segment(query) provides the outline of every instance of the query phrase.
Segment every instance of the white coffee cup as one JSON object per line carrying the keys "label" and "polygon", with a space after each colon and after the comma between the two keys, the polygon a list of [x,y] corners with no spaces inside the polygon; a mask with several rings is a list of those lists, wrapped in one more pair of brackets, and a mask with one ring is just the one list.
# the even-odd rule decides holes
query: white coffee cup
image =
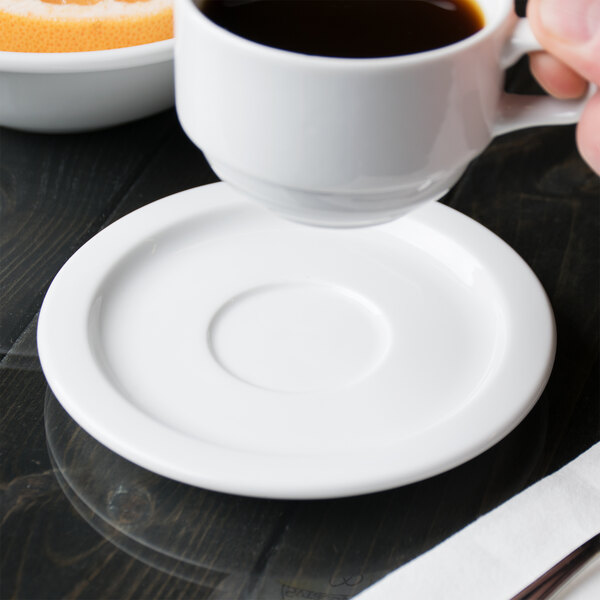
{"label": "white coffee cup", "polygon": [[278,213],[293,220],[321,226],[340,227],[363,226],[390,221],[425,202],[440,199],[460,177],[472,159],[482,152],[494,136],[513,130],[539,125],[577,122],[584,101],[561,101],[546,97],[508,95],[503,92],[504,70],[526,52],[540,49],[525,19],[518,19],[513,10],[513,0],[477,0],[485,16],[485,27],[470,37],[446,47],[416,54],[382,58],[335,58],[307,55],[268,47],[230,33],[207,18],[197,7],[203,0],[175,0],[175,69],[177,114],[186,133],[201,150],[218,176]]}

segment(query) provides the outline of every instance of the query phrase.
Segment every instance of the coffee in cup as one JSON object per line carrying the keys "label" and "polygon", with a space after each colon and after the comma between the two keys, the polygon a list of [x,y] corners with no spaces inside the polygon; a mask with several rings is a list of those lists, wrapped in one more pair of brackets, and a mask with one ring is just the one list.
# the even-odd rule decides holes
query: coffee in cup
{"label": "coffee in cup", "polygon": [[293,52],[312,55],[349,58],[373,58],[404,55],[431,50],[452,44],[466,38],[480,30],[484,24],[484,16],[476,0],[206,0],[198,4],[200,9],[211,21],[234,34],[263,45]]}

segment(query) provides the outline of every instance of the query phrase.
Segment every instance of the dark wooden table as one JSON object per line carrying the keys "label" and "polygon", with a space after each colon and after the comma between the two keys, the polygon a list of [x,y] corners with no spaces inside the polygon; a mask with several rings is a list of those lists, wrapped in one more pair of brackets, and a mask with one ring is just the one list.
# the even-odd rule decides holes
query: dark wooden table
{"label": "dark wooden table", "polygon": [[[55,273],[88,238],[125,214],[171,193],[216,181],[215,175],[181,130],[173,110],[139,122],[100,132],[52,137],[0,129],[0,319],[1,567],[0,597],[24,599],[76,598],[95,599],[298,598],[347,599],[391,570],[423,552],[573,458],[600,439],[599,371],[600,182],[576,153],[573,127],[540,128],[507,135],[493,142],[443,202],[479,221],[509,243],[534,270],[551,298],[558,326],[558,353],[549,385],[531,413],[510,435],[484,454],[442,475],[392,491],[360,497],[325,501],[270,501],[224,495],[179,484],[136,467],[101,446],[71,420],[48,389],[36,352],[36,319],[44,295]],[[532,86],[523,62],[509,73],[509,88],[523,90]]]}

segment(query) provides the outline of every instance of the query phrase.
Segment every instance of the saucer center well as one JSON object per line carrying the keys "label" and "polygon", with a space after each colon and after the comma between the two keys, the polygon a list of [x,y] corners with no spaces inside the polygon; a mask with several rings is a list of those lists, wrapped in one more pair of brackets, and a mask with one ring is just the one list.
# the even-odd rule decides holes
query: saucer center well
{"label": "saucer center well", "polygon": [[251,385],[268,390],[288,392],[310,392],[336,390],[355,385],[372,373],[384,359],[390,344],[390,327],[380,310],[368,299],[350,289],[327,283],[306,283],[302,282],[265,285],[251,289],[232,298],[215,313],[209,328],[209,343],[214,359],[231,375]]}

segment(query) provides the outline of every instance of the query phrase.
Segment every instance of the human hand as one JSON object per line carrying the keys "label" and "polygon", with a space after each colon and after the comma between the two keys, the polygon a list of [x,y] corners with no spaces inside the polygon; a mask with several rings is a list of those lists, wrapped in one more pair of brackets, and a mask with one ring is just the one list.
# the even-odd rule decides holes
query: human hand
{"label": "human hand", "polygon": [[[600,86],[600,0],[528,0],[527,15],[534,33],[547,52],[538,52],[531,55],[530,62],[532,73],[545,90],[558,98],[574,98],[582,96],[586,91],[589,82]],[[596,92],[594,96],[588,101],[577,128],[577,142],[581,156],[600,175],[600,92]]]}

